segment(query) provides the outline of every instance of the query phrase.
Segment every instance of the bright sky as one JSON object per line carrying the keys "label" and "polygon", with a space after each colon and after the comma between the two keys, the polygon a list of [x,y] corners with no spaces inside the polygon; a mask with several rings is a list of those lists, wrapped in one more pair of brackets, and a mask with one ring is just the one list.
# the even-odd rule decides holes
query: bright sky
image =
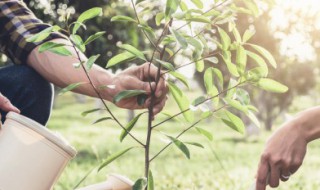
{"label": "bright sky", "polygon": [[[276,33],[277,38],[281,39],[282,41],[280,49],[280,53],[286,56],[291,57],[297,57],[299,61],[304,62],[313,61],[317,58],[314,49],[314,48],[311,44],[310,37],[308,33],[310,29],[314,27],[318,30],[320,30],[320,5],[319,0],[278,0],[275,8],[271,12],[272,19],[270,23],[271,27],[275,30],[285,30],[291,24],[295,26],[291,33],[281,32]],[[306,20],[310,17],[317,18],[311,21],[313,22],[306,25],[306,22],[312,20]],[[299,23],[299,16],[303,17],[307,19]],[[298,12],[301,15],[297,15]]]}

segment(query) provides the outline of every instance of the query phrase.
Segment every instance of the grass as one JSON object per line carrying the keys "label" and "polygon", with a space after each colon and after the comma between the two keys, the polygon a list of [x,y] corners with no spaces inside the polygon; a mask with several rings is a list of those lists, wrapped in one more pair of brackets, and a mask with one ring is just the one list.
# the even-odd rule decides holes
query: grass
{"label": "grass", "polygon": [[[261,151],[263,150],[264,144],[270,133],[264,132],[258,137],[245,138],[220,123],[210,120],[198,125],[209,131],[214,135],[214,141],[210,142],[193,130],[182,138],[185,141],[189,141],[198,142],[204,145],[205,149],[189,146],[191,153],[191,160],[189,160],[176,148],[172,146],[153,162],[151,167],[155,180],[157,190],[248,190],[253,182]],[[67,190],[72,189],[85,174],[91,169],[95,167],[105,158],[112,153],[122,150],[136,143],[127,137],[122,144],[119,141],[119,135],[121,131],[117,125],[111,121],[107,121],[102,124],[92,125],[90,124],[99,117],[104,117],[107,115],[95,113],[84,117],[80,116],[81,112],[95,107],[94,101],[90,98],[87,103],[83,104],[76,103],[75,99],[69,94],[58,98],[58,103],[52,114],[48,127],[53,130],[61,133],[78,151],[77,157],[71,161],[60,178],[54,189],[55,190]],[[310,145],[303,167],[286,183],[282,183],[278,190],[312,190],[317,189],[320,185],[319,179],[320,175],[319,142],[315,142]],[[144,171],[143,162],[144,158],[143,149],[134,149],[118,160],[112,163],[98,173],[95,170],[82,185],[87,185],[105,180],[107,175],[113,173],[123,174],[134,180],[142,176]],[[188,125],[170,121],[158,129],[169,134],[176,134]],[[158,151],[166,144],[164,136],[160,132],[156,131],[152,143],[152,153],[154,154]],[[143,116],[133,132],[138,137],[144,140],[146,116]],[[127,112],[111,106],[122,123],[125,123]],[[175,113],[172,102],[168,103],[170,112]],[[166,117],[159,115],[160,120]],[[216,153],[219,157],[217,160]]]}

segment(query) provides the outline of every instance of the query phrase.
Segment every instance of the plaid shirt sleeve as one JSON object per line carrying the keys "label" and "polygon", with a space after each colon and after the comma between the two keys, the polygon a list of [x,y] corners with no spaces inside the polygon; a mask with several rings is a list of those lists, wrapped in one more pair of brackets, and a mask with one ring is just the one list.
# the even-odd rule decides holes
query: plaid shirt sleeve
{"label": "plaid shirt sleeve", "polygon": [[0,50],[8,56],[13,62],[17,64],[26,63],[28,56],[32,50],[40,44],[53,39],[58,38],[66,38],[65,36],[59,33],[52,33],[48,38],[43,41],[35,43],[27,42],[26,39],[32,35],[37,33],[51,26],[47,24],[45,24],[34,15],[26,6],[22,1],[18,0],[0,0]]}

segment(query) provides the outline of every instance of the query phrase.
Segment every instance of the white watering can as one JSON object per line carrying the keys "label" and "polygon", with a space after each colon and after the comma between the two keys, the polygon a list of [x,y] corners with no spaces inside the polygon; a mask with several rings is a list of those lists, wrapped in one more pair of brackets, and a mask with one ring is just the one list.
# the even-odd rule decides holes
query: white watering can
{"label": "white watering can", "polygon": [[40,124],[30,119],[16,113],[11,112],[7,114],[6,120],[0,131],[0,190],[51,190],[60,175],[67,164],[76,154],[76,150],[71,146],[60,136],[50,131]]}
{"label": "white watering can", "polygon": [[[26,117],[16,113],[11,112],[7,114],[5,121],[2,127],[0,121],[0,190],[52,190],[55,183],[65,167],[70,160],[75,157],[76,151],[68,142],[59,135],[52,132],[40,124]],[[111,174],[106,182],[101,183],[82,188],[77,190],[132,190],[133,182],[127,178],[116,174]]]}

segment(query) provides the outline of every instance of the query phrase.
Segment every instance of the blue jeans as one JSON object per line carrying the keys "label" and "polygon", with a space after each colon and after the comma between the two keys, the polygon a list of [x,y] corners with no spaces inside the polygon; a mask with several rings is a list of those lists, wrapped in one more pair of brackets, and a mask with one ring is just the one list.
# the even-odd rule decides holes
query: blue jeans
{"label": "blue jeans", "polygon": [[[53,94],[53,89],[52,85],[48,82],[41,76],[32,68],[26,65],[13,65],[13,66],[0,67],[0,92],[10,100],[13,105],[20,109],[21,114],[38,122],[45,126],[49,118],[52,106]],[[4,120],[7,113],[1,110],[2,120]]]}

